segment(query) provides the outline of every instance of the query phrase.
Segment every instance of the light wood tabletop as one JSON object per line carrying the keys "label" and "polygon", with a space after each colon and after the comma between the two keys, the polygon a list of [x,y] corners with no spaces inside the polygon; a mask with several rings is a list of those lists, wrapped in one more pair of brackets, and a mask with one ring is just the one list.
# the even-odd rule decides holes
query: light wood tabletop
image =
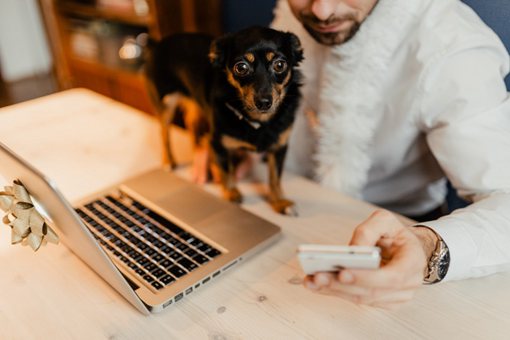
{"label": "light wood tabletop", "polygon": [[[396,312],[355,305],[341,299],[310,292],[302,286],[302,274],[296,256],[296,247],[302,243],[344,244],[348,242],[352,229],[377,207],[340,195],[301,177],[284,173],[283,188],[287,195],[298,203],[299,217],[286,217],[274,213],[262,197],[266,191],[266,186],[260,176],[242,182],[240,189],[245,197],[244,208],[280,226],[284,236],[276,243],[159,314],[144,316],[96,274],[64,245],[49,244],[35,253],[30,248],[10,244],[10,228],[0,224],[0,339],[331,339],[508,339],[510,328],[510,274],[506,273],[478,279],[425,286],[418,291],[414,300]],[[161,148],[156,120],[145,114],[84,89],[74,89],[13,106],[0,109],[0,140],[54,180],[68,200],[73,202],[101,188],[160,165]],[[190,147],[183,142],[177,158],[182,162],[189,161]],[[203,189],[219,194],[218,186],[209,183]],[[186,140],[183,131],[177,131],[174,138]],[[184,168],[179,173],[186,178],[188,171]],[[0,185],[8,184],[0,177]]]}

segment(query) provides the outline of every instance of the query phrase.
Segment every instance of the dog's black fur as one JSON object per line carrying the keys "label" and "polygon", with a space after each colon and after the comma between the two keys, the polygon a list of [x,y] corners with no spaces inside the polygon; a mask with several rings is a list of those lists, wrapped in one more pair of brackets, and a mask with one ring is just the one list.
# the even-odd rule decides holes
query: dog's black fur
{"label": "dog's black fur", "polygon": [[215,39],[203,34],[178,34],[150,44],[145,66],[149,92],[160,114],[164,142],[166,150],[166,162],[175,167],[168,138],[168,126],[173,119],[175,110],[184,110],[186,125],[193,133],[195,146],[205,145],[210,147],[216,164],[219,168],[226,199],[239,202],[243,199],[235,186],[235,158],[244,150],[267,153],[270,178],[270,202],[275,210],[281,213],[291,214],[295,212],[293,202],[285,199],[280,188],[280,178],[287,147],[287,142],[300,98],[300,72],[295,68],[304,57],[298,38],[293,34],[260,27],[253,27]]}

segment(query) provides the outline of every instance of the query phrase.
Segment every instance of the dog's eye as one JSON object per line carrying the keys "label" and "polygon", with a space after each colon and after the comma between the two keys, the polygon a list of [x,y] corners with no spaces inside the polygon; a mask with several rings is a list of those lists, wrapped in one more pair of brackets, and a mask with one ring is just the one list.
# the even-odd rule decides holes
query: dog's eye
{"label": "dog's eye", "polygon": [[278,74],[280,74],[286,71],[287,69],[287,62],[284,60],[280,59],[278,60],[277,60],[273,63],[273,67],[274,71]]}
{"label": "dog's eye", "polygon": [[244,76],[248,74],[250,70],[249,64],[243,61],[240,61],[235,64],[233,68],[235,74],[239,76]]}

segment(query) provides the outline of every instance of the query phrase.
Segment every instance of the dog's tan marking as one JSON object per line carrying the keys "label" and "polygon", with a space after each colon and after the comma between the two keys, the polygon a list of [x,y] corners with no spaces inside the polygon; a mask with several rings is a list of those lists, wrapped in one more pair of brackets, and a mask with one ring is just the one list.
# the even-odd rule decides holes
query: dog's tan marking
{"label": "dog's tan marking", "polygon": [[[160,130],[162,138],[163,146],[163,164],[171,168],[175,168],[177,164],[172,151],[170,135],[170,126],[173,120],[176,108],[178,107],[180,99],[182,98],[182,94],[178,93],[174,93],[166,95],[161,102],[157,99],[158,105],[157,107],[158,111],[158,116],[160,124]],[[154,98],[157,98],[156,91]]]}
{"label": "dog's tan marking", "polygon": [[291,126],[286,129],[286,130],[281,133],[278,139],[277,144],[279,146],[281,146],[286,145],[290,136],[292,126]]}
{"label": "dog's tan marking", "polygon": [[232,72],[228,69],[227,72],[227,80],[233,87],[237,89],[240,95],[243,96],[243,89],[239,83],[239,82],[236,81]]}
{"label": "dog's tan marking", "polygon": [[266,57],[267,61],[272,61],[275,56],[275,53],[273,52],[268,52],[267,54],[266,52]]}
{"label": "dog's tan marking", "polygon": [[207,136],[209,131],[209,125],[207,120],[199,104],[193,99],[188,97],[182,96],[179,102],[179,107],[183,113],[185,126],[191,133],[194,148],[198,148],[204,143],[204,139],[207,140]]}
{"label": "dog's tan marking", "polygon": [[218,57],[217,53],[213,50],[209,52],[208,57],[211,63],[215,62]]}
{"label": "dog's tan marking", "polygon": [[274,152],[267,152],[267,162],[269,173],[269,201],[274,210],[282,214],[291,215],[297,215],[294,206],[295,206],[294,202],[284,198],[284,195],[281,186],[281,179],[278,173],[277,164],[276,158]]}
{"label": "dog's tan marking", "polygon": [[245,104],[246,107],[250,107],[255,108],[255,101],[256,91],[253,85],[251,84],[249,85],[244,87],[243,90],[244,97],[243,100]]}
{"label": "dog's tan marking", "polygon": [[251,144],[233,137],[227,135],[223,135],[221,139],[222,145],[227,149],[234,150],[240,148],[244,148],[246,149],[255,151],[256,147],[255,146]]}
{"label": "dog's tan marking", "polygon": [[277,91],[277,92],[281,94],[289,82],[291,78],[291,72],[288,72],[286,76],[281,84],[275,84],[275,88]]}
{"label": "dog's tan marking", "polygon": [[214,63],[218,57],[217,50],[218,49],[216,41],[215,43],[214,41],[211,45],[208,55],[208,57],[211,63]]}
{"label": "dog's tan marking", "polygon": [[253,53],[246,53],[244,56],[246,59],[247,60],[251,63],[253,63],[255,61],[255,57]]}
{"label": "dog's tan marking", "polygon": [[[217,158],[213,163],[215,164],[215,171],[217,171],[217,176],[219,176],[220,181],[224,198],[232,202],[241,203],[243,198],[239,191],[236,187],[235,168],[231,161],[228,162],[228,169],[223,169],[220,165],[219,167]],[[211,157],[215,158],[218,156],[213,152]]]}

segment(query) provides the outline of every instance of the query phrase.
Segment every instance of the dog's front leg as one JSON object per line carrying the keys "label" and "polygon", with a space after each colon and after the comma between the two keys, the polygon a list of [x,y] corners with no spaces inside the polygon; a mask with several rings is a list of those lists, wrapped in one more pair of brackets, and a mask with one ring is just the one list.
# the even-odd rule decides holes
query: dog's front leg
{"label": "dog's front leg", "polygon": [[171,125],[173,121],[175,114],[181,95],[178,93],[174,93],[165,96],[162,103],[159,114],[160,129],[162,138],[163,146],[163,161],[164,165],[170,169],[176,169],[177,164],[173,155],[172,151],[170,133],[171,129]]}
{"label": "dog's front leg", "polygon": [[228,200],[237,203],[242,203],[242,196],[240,192],[236,186],[235,167],[232,156],[231,151],[225,148],[220,144],[213,143],[212,147],[215,161],[219,169],[224,198]]}
{"label": "dog's front leg", "polygon": [[269,202],[275,211],[282,214],[293,216],[297,216],[297,211],[294,202],[285,198],[281,186],[281,176],[283,168],[283,165],[287,149],[286,144],[278,149],[274,150],[268,152],[267,157],[269,172]]}

